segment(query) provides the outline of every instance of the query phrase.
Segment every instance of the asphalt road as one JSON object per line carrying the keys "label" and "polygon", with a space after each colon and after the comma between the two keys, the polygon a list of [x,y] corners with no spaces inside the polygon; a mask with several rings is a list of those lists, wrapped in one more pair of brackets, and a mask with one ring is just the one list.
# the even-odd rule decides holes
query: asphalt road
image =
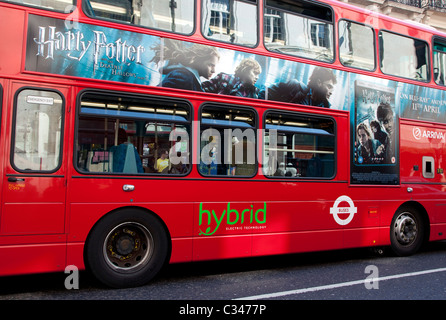
{"label": "asphalt road", "polygon": [[[86,272],[79,272],[79,289],[66,290],[65,285],[68,275],[64,273],[7,277],[0,278],[0,300],[14,301],[33,300],[75,300],[88,301],[111,300],[137,300],[144,301],[159,300],[176,301],[170,311],[179,313],[182,306],[215,303],[222,308],[232,301],[238,305],[247,303],[235,299],[248,299],[250,304],[261,305],[268,300],[345,300],[350,301],[369,300],[446,300],[446,241],[428,244],[420,253],[409,257],[396,257],[389,254],[379,255],[367,249],[359,249],[257,258],[169,265],[160,276],[151,283],[142,287],[118,290],[106,288],[98,283]],[[170,304],[158,302],[164,307]]]}

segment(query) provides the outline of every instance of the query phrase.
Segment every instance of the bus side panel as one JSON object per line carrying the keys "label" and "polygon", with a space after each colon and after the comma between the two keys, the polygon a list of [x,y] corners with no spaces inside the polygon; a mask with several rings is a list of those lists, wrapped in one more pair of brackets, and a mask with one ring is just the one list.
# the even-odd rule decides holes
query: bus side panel
{"label": "bus side panel", "polygon": [[[424,183],[433,186],[425,190],[427,196],[437,198],[441,197],[441,192],[446,192],[446,157],[445,153],[446,147],[446,127],[438,125],[412,123],[414,124],[401,124],[401,183]],[[433,160],[430,177],[423,172],[423,158],[429,157]],[[442,199],[446,200],[443,193]],[[438,185],[441,187],[436,188]]]}
{"label": "bus side panel", "polygon": [[[84,243],[95,224],[104,216],[115,210],[121,210],[130,209],[134,207],[142,208],[158,216],[166,226],[168,233],[172,240],[172,245],[171,262],[180,262],[191,261],[192,257],[192,243],[191,236],[193,219],[192,214],[192,209],[193,205],[190,203],[180,203],[176,202],[164,203],[114,203],[99,202],[97,203],[71,203],[70,208],[70,231],[68,237],[68,243],[69,249],[68,253],[70,264],[78,264],[82,260]],[[88,189],[85,184],[82,189],[84,192]],[[101,197],[100,193],[96,192],[98,199]],[[120,197],[116,195],[115,199]]]}
{"label": "bus side panel", "polygon": [[65,268],[65,259],[66,243],[52,243],[50,244],[38,244],[6,245],[0,245],[0,255],[2,261],[0,269],[0,276],[26,274],[63,271]]}
{"label": "bus side panel", "polygon": [[6,30],[2,34],[2,44],[0,47],[0,71],[4,74],[14,75],[20,73],[21,61],[23,49],[23,39],[25,32],[25,12],[21,10],[17,10],[6,8],[2,8],[0,11],[0,30]]}
{"label": "bus side panel", "polygon": [[[342,246],[342,230],[323,230],[319,231],[298,232],[286,233],[278,233],[255,235],[253,237],[253,243],[252,256],[258,256],[304,252],[319,251],[335,249],[340,249]],[[333,241],[328,240],[333,238]]]}
{"label": "bus side panel", "polygon": [[[172,247],[171,252],[170,263],[175,263],[190,262],[192,258],[192,238],[173,238],[172,241]],[[80,270],[85,269],[84,252],[84,248],[85,246],[84,242],[73,242],[67,244],[67,265],[72,265],[76,266]]]}
{"label": "bus side panel", "polygon": [[[227,202],[205,202],[196,204],[195,212],[193,256],[195,260],[203,260],[223,258],[235,258],[253,255],[255,256],[301,252],[311,250],[319,250],[338,249],[342,248],[342,227],[337,224],[330,213],[330,206],[336,199],[327,199],[316,201],[307,201],[315,192],[321,197],[325,197],[333,185],[306,182],[296,183],[284,183],[280,181],[270,181],[263,183],[252,184],[251,188],[239,188],[245,192],[238,193],[234,191],[228,198]],[[210,185],[203,190],[217,190]]]}
{"label": "bus side panel", "polygon": [[201,238],[194,238],[193,243],[193,261],[222,259],[239,258],[251,256],[251,251],[252,235],[237,235],[235,236],[221,236]]}
{"label": "bus side panel", "polygon": [[435,125],[427,123],[419,123],[405,120],[401,125],[401,181],[405,188],[412,188],[411,198],[423,206],[428,214],[431,226],[430,241],[445,239],[446,235],[446,160],[445,152],[446,148],[446,130],[445,126],[439,124]]}

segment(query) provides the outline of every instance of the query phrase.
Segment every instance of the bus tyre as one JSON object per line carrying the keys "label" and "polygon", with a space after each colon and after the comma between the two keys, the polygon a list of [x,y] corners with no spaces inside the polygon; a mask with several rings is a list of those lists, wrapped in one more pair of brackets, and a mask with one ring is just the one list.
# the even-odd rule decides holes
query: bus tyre
{"label": "bus tyre", "polygon": [[390,231],[391,247],[394,253],[399,256],[408,256],[417,252],[420,248],[424,240],[424,236],[425,228],[423,220],[420,214],[415,210],[411,208],[408,208],[397,211],[392,220]]}
{"label": "bus tyre", "polygon": [[87,241],[85,254],[86,266],[99,281],[108,286],[116,288],[133,287],[146,284],[158,273],[167,261],[169,256],[169,238],[162,223],[154,216],[140,209],[131,209],[115,212],[105,217],[97,223]]}

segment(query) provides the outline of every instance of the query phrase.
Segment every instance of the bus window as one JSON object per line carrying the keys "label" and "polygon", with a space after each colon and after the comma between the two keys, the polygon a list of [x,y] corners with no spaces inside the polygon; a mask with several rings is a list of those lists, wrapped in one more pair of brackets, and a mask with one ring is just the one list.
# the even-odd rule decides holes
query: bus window
{"label": "bus window", "polygon": [[67,8],[69,8],[70,12],[75,4],[75,0],[2,0],[0,1],[14,3],[23,5],[27,5],[37,7],[44,9],[59,11],[63,11],[66,12]]}
{"label": "bus window", "polygon": [[441,85],[445,85],[446,65],[446,40],[442,40],[434,39],[433,61],[434,71],[434,79],[437,84]]}
{"label": "bus window", "polygon": [[204,175],[239,176],[244,176],[248,177],[253,176],[256,172],[256,115],[253,110],[215,106],[206,106],[202,108],[201,117],[201,132],[199,172]]}
{"label": "bus window", "polygon": [[323,61],[332,62],[334,57],[333,28],[333,13],[329,7],[300,0],[299,1],[277,0],[266,0],[266,5],[264,13],[264,42],[267,50]]}
{"label": "bus window", "polygon": [[168,31],[184,34],[191,34],[194,29],[194,11],[195,7],[194,0],[143,0],[131,1],[109,0],[88,0],[83,2],[83,9],[87,15],[93,18],[97,17],[114,20],[121,22]]}
{"label": "bus window", "polygon": [[136,97],[125,97],[101,93],[84,93],[81,99],[81,106],[78,124],[77,143],[77,167],[81,172],[98,173],[127,174],[174,174],[183,175],[189,173],[190,163],[190,145],[189,141],[190,131],[190,109],[188,105],[182,102],[161,100]]}
{"label": "bus window", "polygon": [[263,170],[265,175],[271,177],[294,178],[332,178],[335,173],[335,125],[333,119],[318,118],[314,118],[301,115],[288,114],[273,112],[269,112],[266,117],[265,128]]}
{"label": "bus window", "polygon": [[383,73],[416,80],[427,81],[429,80],[429,49],[427,44],[423,41],[383,31],[380,31],[379,37],[380,45],[380,66]]}
{"label": "bus window", "polygon": [[371,70],[375,69],[375,40],[373,29],[369,27],[349,21],[343,20],[339,22],[339,42],[340,60],[343,65],[360,69]]}
{"label": "bus window", "polygon": [[254,46],[257,42],[257,0],[204,0],[202,10],[203,21],[202,22],[202,31],[204,36],[210,39],[248,46]]}
{"label": "bus window", "polygon": [[17,96],[14,123],[14,134],[12,144],[12,164],[15,169],[19,171],[46,171],[51,172],[57,170],[61,163],[62,126],[63,112],[63,99],[58,93],[49,91],[24,89]]}

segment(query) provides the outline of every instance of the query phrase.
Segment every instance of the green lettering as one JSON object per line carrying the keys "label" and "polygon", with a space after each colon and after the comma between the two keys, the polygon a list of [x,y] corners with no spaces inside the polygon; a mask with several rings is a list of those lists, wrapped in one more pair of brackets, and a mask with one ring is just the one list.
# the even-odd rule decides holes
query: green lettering
{"label": "green lettering", "polygon": [[208,216],[208,227],[207,227],[205,232],[203,232],[200,228],[199,231],[199,235],[206,235],[208,236],[214,234],[218,229],[222,221],[225,214],[225,210],[223,210],[223,213],[219,220],[218,217],[217,217],[214,210],[212,210],[212,215],[217,224],[216,228],[211,232],[210,223],[211,225],[211,214],[209,210],[203,210],[202,207],[202,203],[200,203],[199,221],[199,225],[203,224],[202,223],[202,216],[205,212]]}
{"label": "green lettering", "polygon": [[217,226],[213,233],[211,234],[215,233],[215,232],[219,227],[225,215],[226,211],[224,209],[222,215],[219,220],[214,211],[213,209],[212,211],[212,215],[213,215],[215,220],[217,224]]}
{"label": "green lettering", "polygon": [[202,223],[202,217],[203,213],[206,213],[208,216],[208,225],[210,225],[211,221],[211,213],[207,210],[203,210],[202,207],[203,204],[201,202],[199,208],[200,209],[199,214],[199,225],[203,224]]}
{"label": "green lettering", "polygon": [[[241,224],[245,223],[244,222],[244,216],[245,212],[248,212],[249,214],[250,210],[251,209],[244,209],[241,214]],[[251,220],[252,218],[252,214],[251,215]],[[252,213],[252,211],[250,212]]]}
{"label": "green lettering", "polygon": [[[226,210],[223,210],[221,215],[219,218],[214,210],[207,210],[203,209],[203,203],[200,203],[199,208],[199,226],[201,226],[204,221],[205,227],[205,233],[199,228],[199,235],[204,235],[209,236],[214,234],[220,227],[224,219],[226,214],[227,214],[226,220],[228,225],[242,224],[246,221],[247,223],[248,217],[244,218],[247,213],[249,216],[249,223],[252,224],[255,218],[255,223],[262,224],[266,224],[266,216],[267,206],[265,201],[263,207],[255,211],[254,209],[254,205],[251,204],[249,208],[242,210],[240,215],[238,209],[231,209],[231,205],[228,201]],[[213,222],[214,220],[216,225],[213,231],[212,230],[211,224],[215,224]],[[207,226],[206,223],[206,214],[207,216]]]}
{"label": "green lettering", "polygon": [[[239,214],[237,210],[233,209],[230,209],[230,203],[228,203],[227,208],[227,224],[232,225],[233,225],[238,222],[239,218]],[[231,221],[230,216],[231,218],[231,213],[235,213],[236,216],[234,221]]]}
{"label": "green lettering", "polygon": [[[255,213],[255,220],[260,224],[266,223],[266,202],[264,202],[264,208],[262,209],[258,209]],[[258,214],[263,212],[263,220],[259,220]]]}

